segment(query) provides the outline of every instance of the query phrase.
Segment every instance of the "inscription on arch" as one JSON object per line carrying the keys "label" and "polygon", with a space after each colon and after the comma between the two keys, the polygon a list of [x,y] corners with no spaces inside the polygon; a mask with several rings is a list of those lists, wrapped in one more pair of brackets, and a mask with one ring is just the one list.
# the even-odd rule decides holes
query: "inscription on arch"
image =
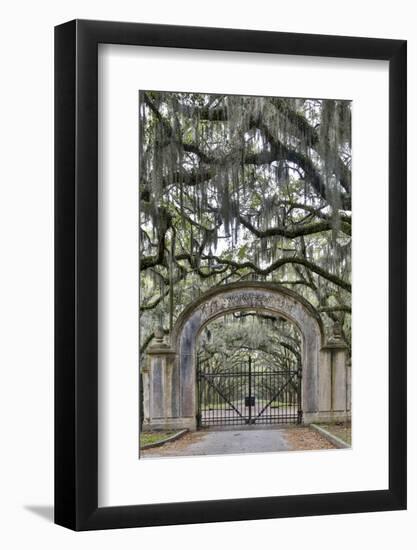
{"label": "inscription on arch", "polygon": [[213,297],[202,303],[199,307],[201,314],[201,320],[204,322],[213,317],[219,314],[238,309],[271,309],[283,314],[288,313],[293,314],[294,310],[294,305],[287,296],[277,294],[266,291],[260,290],[239,290],[227,292],[223,295]]}

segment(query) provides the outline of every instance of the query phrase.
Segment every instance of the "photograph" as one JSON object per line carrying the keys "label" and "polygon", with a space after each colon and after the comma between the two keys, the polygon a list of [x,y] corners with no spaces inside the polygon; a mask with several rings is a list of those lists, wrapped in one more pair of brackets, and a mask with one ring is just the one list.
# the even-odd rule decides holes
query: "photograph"
{"label": "photograph", "polygon": [[359,550],[368,539],[380,550],[412,549],[417,525],[417,398],[417,347],[413,345],[417,327],[417,224],[417,186],[406,179],[417,149],[416,101],[417,67],[416,17],[411,2],[346,4],[329,10],[329,0],[281,2],[241,0],[238,6],[219,0],[199,5],[195,0],[147,2],[82,0],[31,2],[24,0],[3,4],[1,122],[5,135],[2,162],[2,268],[1,419],[1,548],[8,550],[115,550],[213,550],[213,546],[260,550],[263,545],[317,550]]}
{"label": "photograph", "polygon": [[165,457],[342,449],[351,447],[351,395],[352,149],[352,101],[345,99],[297,98],[149,90],[139,90],[139,122],[139,314],[140,318],[139,459]]}

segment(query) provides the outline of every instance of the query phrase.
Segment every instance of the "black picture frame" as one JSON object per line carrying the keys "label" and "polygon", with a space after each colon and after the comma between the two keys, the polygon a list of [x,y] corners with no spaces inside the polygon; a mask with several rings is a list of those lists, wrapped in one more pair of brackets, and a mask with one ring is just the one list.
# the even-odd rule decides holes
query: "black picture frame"
{"label": "black picture frame", "polygon": [[[86,530],[348,513],[406,509],[406,40],[395,40],[211,28],[206,28],[79,20],[74,20],[55,27],[55,523],[76,530]],[[110,507],[98,507],[98,313],[98,44],[135,45],[379,60],[388,60],[389,66],[389,488],[385,490],[236,499]]]}

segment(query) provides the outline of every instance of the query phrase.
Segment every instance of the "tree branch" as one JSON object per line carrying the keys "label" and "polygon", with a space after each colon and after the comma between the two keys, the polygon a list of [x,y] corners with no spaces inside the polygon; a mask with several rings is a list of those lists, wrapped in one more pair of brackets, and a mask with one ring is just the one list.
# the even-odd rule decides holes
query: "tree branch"
{"label": "tree branch", "polygon": [[[295,257],[289,258],[282,258],[274,262],[265,268],[259,268],[257,265],[250,261],[242,262],[240,263],[235,261],[222,258],[215,256],[210,257],[220,263],[232,266],[236,269],[243,269],[247,268],[252,270],[261,275],[267,275],[287,264],[302,265],[306,267],[320,276],[349,292],[351,292],[351,284],[345,281],[333,274],[328,272],[319,266],[305,259]],[[209,259],[209,256],[204,256],[203,259]],[[188,259],[184,255],[181,259]]]}

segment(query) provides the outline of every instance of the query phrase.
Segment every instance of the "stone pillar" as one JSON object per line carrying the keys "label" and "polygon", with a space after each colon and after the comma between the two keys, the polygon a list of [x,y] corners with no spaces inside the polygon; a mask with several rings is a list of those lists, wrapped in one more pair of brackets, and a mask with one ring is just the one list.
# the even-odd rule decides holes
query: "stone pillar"
{"label": "stone pillar", "polygon": [[318,408],[320,412],[326,412],[331,411],[332,405],[332,352],[326,346],[320,350],[319,382],[319,406]]}
{"label": "stone pillar", "polygon": [[350,414],[351,410],[351,359],[348,359],[347,363],[346,364],[346,384],[347,398],[347,402],[346,407],[347,405],[347,410]]}
{"label": "stone pillar", "polygon": [[143,426],[149,425],[150,417],[150,388],[149,365],[147,359],[144,366],[143,365],[141,369],[142,397],[142,403],[143,405],[142,410],[143,418],[141,418],[141,422]]}
{"label": "stone pillar", "polygon": [[180,402],[179,369],[176,351],[164,342],[164,330],[159,326],[155,332],[155,343],[148,348],[145,366],[142,369],[143,397],[143,422],[142,426],[144,430],[165,430],[186,428],[195,429],[195,418],[190,424],[190,419],[183,419],[180,415]]}
{"label": "stone pillar", "polygon": [[175,366],[175,352],[164,341],[164,332],[161,326],[155,330],[155,343],[149,347],[144,368],[142,370],[143,396],[143,415],[144,413],[143,426],[144,429],[166,429],[173,416],[172,397],[172,377]]}
{"label": "stone pillar", "polygon": [[[326,417],[326,412],[328,417],[328,421],[343,421],[347,419],[350,408],[348,401],[348,389],[347,354],[347,347],[341,336],[341,327],[339,323],[335,323],[332,336],[328,339],[327,343],[321,350],[328,354],[325,360],[327,379],[319,381],[322,388],[328,388],[326,395],[326,403],[322,400],[321,416]],[[327,411],[323,410],[326,405]]]}

